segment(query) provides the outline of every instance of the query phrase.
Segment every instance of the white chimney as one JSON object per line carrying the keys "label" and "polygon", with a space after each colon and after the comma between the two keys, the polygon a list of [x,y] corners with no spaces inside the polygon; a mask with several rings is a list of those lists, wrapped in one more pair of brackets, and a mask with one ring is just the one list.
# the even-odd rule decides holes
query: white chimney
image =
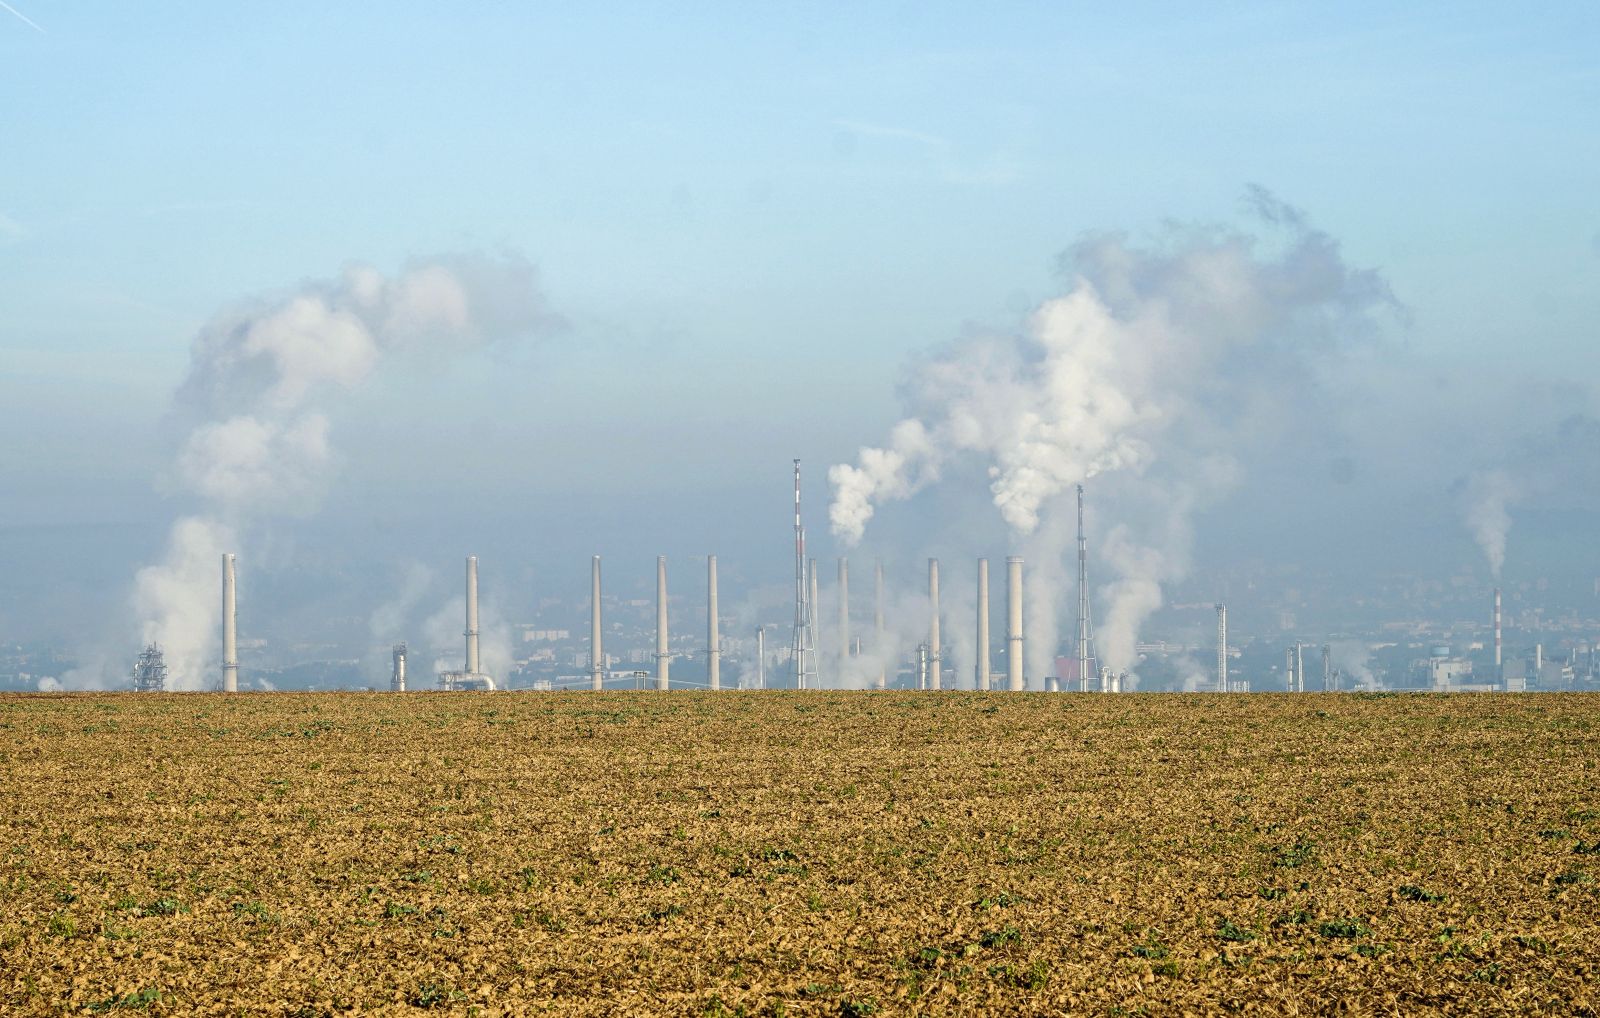
{"label": "white chimney", "polygon": [[235,555],[225,553],[222,557],[223,587],[222,595],[223,653],[221,688],[223,692],[237,692],[238,664],[236,630],[237,624]]}
{"label": "white chimney", "polygon": [[591,607],[591,690],[598,692],[603,689],[605,662],[603,647],[601,604],[601,557],[597,555],[592,558]]}
{"label": "white chimney", "polygon": [[879,667],[876,683],[877,690],[886,689],[886,656],[887,646],[885,636],[884,577],[882,562],[879,558],[875,563],[875,637],[874,652],[878,659]]}
{"label": "white chimney", "polygon": [[839,649],[838,673],[842,684],[847,671],[846,660],[850,655],[849,586],[848,559],[840,557],[838,561],[838,591],[839,607],[838,611]]}
{"label": "white chimney", "polygon": [[476,556],[469,556],[466,560],[466,631],[466,652],[465,671],[472,675],[480,674],[479,643],[478,581],[477,569],[478,563]]}
{"label": "white chimney", "polygon": [[929,634],[929,689],[938,690],[942,688],[939,580],[939,564],[937,558],[929,558],[930,629]]}
{"label": "white chimney", "polygon": [[978,559],[977,620],[976,646],[977,658],[975,676],[975,687],[981,691],[989,691],[991,687],[988,563],[988,559]]}
{"label": "white chimney", "polygon": [[667,691],[669,686],[670,657],[668,639],[667,575],[665,556],[658,556],[656,657],[657,665],[656,687],[658,691]]}
{"label": "white chimney", "polygon": [[720,652],[719,639],[717,561],[715,555],[709,555],[708,560],[708,678],[710,690],[720,690]]}
{"label": "white chimney", "polygon": [[1022,557],[1012,556],[1007,558],[1008,580],[1007,661],[1008,691],[1023,691],[1025,687],[1023,664],[1024,645],[1023,624],[1023,594]]}

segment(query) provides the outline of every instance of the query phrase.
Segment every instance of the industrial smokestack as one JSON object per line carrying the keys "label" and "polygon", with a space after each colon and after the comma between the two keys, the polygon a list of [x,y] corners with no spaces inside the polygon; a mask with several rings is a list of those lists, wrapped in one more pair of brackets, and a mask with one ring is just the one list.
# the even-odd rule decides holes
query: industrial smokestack
{"label": "industrial smokestack", "polygon": [[1024,640],[1023,627],[1023,580],[1022,571],[1023,561],[1021,557],[1013,556],[1007,558],[1008,581],[1007,586],[1007,687],[1009,691],[1022,691],[1026,688],[1023,667]]}
{"label": "industrial smokestack", "polygon": [[1324,644],[1321,651],[1322,657],[1322,692],[1328,692],[1332,691],[1331,645]]}
{"label": "industrial smokestack", "polygon": [[1228,689],[1227,673],[1228,669],[1227,636],[1227,612],[1226,605],[1218,602],[1215,606],[1217,617],[1216,679],[1218,692],[1226,693]]}
{"label": "industrial smokestack", "polygon": [[222,637],[223,647],[222,680],[221,688],[223,692],[237,692],[238,662],[236,632],[237,620],[235,555],[225,553],[222,557]]}
{"label": "industrial smokestack", "polygon": [[669,687],[669,676],[670,658],[668,642],[668,618],[666,556],[658,556],[656,650],[657,671],[656,684],[657,691],[667,691]]}
{"label": "industrial smokestack", "polygon": [[1493,594],[1493,645],[1494,665],[1496,678],[1503,678],[1502,617],[1502,607],[1501,588],[1495,587]]}
{"label": "industrial smokestack", "polygon": [[838,561],[838,591],[839,607],[838,612],[839,650],[838,673],[842,682],[847,672],[846,663],[851,654],[849,607],[849,584],[848,559],[841,556]]}
{"label": "industrial smokestack", "polygon": [[756,633],[757,646],[756,657],[757,663],[756,688],[761,689],[766,689],[764,638],[765,625],[758,625]]}
{"label": "industrial smokestack", "polygon": [[975,668],[975,685],[979,691],[989,691],[991,687],[988,563],[988,559],[978,559],[976,639],[977,645],[977,660]]}
{"label": "industrial smokestack", "polygon": [[874,652],[878,659],[879,669],[876,681],[876,688],[880,690],[886,689],[886,653],[884,599],[884,573],[881,559],[875,559],[875,607],[874,611],[875,637]]}
{"label": "industrial smokestack", "polygon": [[708,560],[708,679],[710,690],[720,690],[720,652],[718,618],[718,598],[717,561],[715,555],[709,555]]}
{"label": "industrial smokestack", "polygon": [[816,688],[823,688],[820,669],[821,653],[820,609],[817,559],[811,557],[808,561],[808,585],[814,638],[813,653],[816,666]]}
{"label": "industrial smokestack", "polygon": [[466,558],[466,601],[465,622],[466,652],[465,671],[470,675],[480,674],[479,642],[478,581],[478,561],[475,555]]}
{"label": "industrial smokestack", "polygon": [[603,647],[601,604],[601,558],[597,555],[592,558],[591,607],[591,689],[599,693],[603,688],[605,661]]}
{"label": "industrial smokestack", "polygon": [[406,669],[407,645],[403,642],[395,645],[392,650],[393,656],[393,667],[391,679],[391,692],[406,692]]}
{"label": "industrial smokestack", "polygon": [[939,561],[935,558],[929,558],[930,627],[929,632],[929,666],[930,688],[937,691],[942,688],[939,580]]}
{"label": "industrial smokestack", "polygon": [[1297,641],[1295,645],[1295,661],[1296,691],[1302,693],[1306,692],[1306,687],[1303,657],[1303,648],[1301,643]]}

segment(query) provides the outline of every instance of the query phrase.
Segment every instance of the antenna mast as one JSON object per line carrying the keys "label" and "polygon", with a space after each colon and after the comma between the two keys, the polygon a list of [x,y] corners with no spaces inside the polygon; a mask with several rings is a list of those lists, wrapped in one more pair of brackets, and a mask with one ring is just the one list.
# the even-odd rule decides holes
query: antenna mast
{"label": "antenna mast", "polygon": [[795,537],[796,587],[792,658],[792,671],[796,689],[813,689],[818,687],[815,635],[812,615],[813,609],[809,599],[808,568],[801,511],[801,460],[794,459],[795,496]]}
{"label": "antenna mast", "polygon": [[1091,608],[1087,576],[1087,550],[1084,521],[1084,489],[1080,483],[1076,486],[1077,502],[1078,606],[1077,618],[1078,626],[1076,650],[1077,675],[1080,691],[1087,692],[1091,690],[1091,676],[1098,676],[1098,669],[1095,665]]}

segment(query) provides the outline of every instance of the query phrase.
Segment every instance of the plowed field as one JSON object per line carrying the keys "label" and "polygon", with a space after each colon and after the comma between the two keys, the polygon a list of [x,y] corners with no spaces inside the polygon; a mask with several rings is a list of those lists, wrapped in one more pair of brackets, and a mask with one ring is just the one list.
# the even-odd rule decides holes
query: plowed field
{"label": "plowed field", "polygon": [[91,695],[0,697],[0,1012],[26,1014],[141,1011],[151,1014],[477,1013],[886,1015],[911,1013],[1176,1014],[1221,1011],[1377,1014],[1532,1012],[1594,1015],[1600,1002],[1600,698],[1582,696],[1112,696],[678,692],[597,694]]}

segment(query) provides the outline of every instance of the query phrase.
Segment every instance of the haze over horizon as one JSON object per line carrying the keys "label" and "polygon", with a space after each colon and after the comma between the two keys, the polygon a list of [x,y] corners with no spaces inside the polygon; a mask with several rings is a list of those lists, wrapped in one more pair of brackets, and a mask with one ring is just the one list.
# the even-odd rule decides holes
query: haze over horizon
{"label": "haze over horizon", "polygon": [[[604,554],[619,589],[648,589],[656,553],[674,560],[676,590],[699,590],[694,555],[719,554],[727,604],[789,581],[790,458],[806,461],[809,526],[820,558],[843,553],[867,504],[860,555],[897,561],[914,589],[918,560],[1033,549],[1041,578],[1060,566],[1061,543],[1039,545],[1073,483],[1090,476],[1097,596],[1133,639],[1150,598],[1217,590],[1249,564],[1275,563],[1338,578],[1361,593],[1376,575],[1600,576],[1600,408],[1595,404],[1600,311],[1600,11],[1559,3],[1511,17],[1492,8],[1282,5],[1191,13],[1143,4],[1115,16],[1032,5],[658,11],[642,6],[567,13],[397,3],[383,15],[297,3],[256,10],[181,3],[153,8],[20,4],[42,32],[1,14],[0,227],[0,607],[0,639],[63,641],[124,671],[145,623],[213,603],[217,541],[238,552],[260,616],[366,619],[408,586],[407,626],[417,630],[456,593],[459,556],[482,555],[487,593],[583,597],[590,554]],[[863,448],[892,450],[933,475],[885,470],[828,517]],[[183,547],[203,566],[206,586],[146,582]],[[1080,390],[1097,348],[1077,342],[1089,322],[1105,325],[1110,369]],[[1039,432],[1069,390],[1090,410]],[[1105,419],[1108,392],[1136,410]],[[1063,333],[1038,323],[1076,308]]]}

